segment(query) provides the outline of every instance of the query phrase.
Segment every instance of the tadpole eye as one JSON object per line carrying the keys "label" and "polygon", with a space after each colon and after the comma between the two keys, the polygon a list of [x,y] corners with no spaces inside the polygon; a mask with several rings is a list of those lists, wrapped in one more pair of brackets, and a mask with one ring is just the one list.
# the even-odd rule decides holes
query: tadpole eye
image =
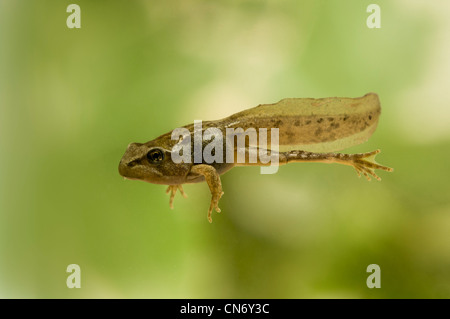
{"label": "tadpole eye", "polygon": [[155,149],[150,150],[147,154],[147,159],[148,159],[150,163],[157,163],[163,160],[164,158],[164,152],[160,149],[155,148]]}

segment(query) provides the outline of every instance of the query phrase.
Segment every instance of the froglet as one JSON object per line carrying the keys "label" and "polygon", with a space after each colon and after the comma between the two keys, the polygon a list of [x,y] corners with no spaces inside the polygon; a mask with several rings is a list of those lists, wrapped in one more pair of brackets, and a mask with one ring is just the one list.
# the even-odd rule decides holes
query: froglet
{"label": "froglet", "polygon": [[[277,156],[278,165],[301,162],[337,163],[352,166],[360,177],[362,173],[370,182],[370,176],[382,180],[374,173],[375,168],[390,172],[394,169],[376,163],[374,158],[381,150],[357,154],[346,154],[333,152],[365,142],[375,131],[381,111],[378,95],[374,93],[369,93],[360,98],[287,98],[273,104],[265,104],[242,111],[220,120],[203,122],[201,130],[203,134],[207,128],[218,128],[225,136],[227,129],[240,128],[244,130],[266,128],[270,130],[278,128],[278,150],[271,150],[269,144],[253,145],[246,139],[244,146],[234,146],[234,153],[243,152],[248,159],[252,152],[267,151],[270,156]],[[146,143],[130,143],[119,164],[119,173],[126,179],[140,180],[151,183],[168,185],[166,193],[170,193],[170,207],[173,208],[173,200],[177,190],[186,198],[181,184],[207,182],[212,195],[207,217],[212,222],[211,214],[214,209],[220,213],[218,203],[223,194],[220,175],[237,166],[268,166],[259,159],[255,162],[218,161],[212,162],[194,160],[194,144],[188,156],[192,160],[178,163],[172,160],[172,149],[180,140],[172,138],[172,131]],[[191,143],[194,143],[195,125],[191,124],[183,127],[192,137]],[[227,148],[222,147],[223,159]],[[207,144],[204,140],[201,148],[204,149]]]}

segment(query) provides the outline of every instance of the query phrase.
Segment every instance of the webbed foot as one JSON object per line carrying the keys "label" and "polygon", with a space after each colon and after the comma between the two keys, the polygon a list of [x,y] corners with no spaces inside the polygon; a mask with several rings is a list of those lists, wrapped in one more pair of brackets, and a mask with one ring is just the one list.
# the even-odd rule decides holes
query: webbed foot
{"label": "webbed foot", "polygon": [[348,159],[350,163],[355,169],[359,177],[363,174],[369,182],[371,179],[370,175],[376,179],[380,181],[382,179],[373,171],[376,169],[380,169],[385,171],[392,172],[393,168],[388,167],[378,164],[374,159],[377,154],[381,152],[379,149],[374,151],[366,153],[356,154],[352,154]]}

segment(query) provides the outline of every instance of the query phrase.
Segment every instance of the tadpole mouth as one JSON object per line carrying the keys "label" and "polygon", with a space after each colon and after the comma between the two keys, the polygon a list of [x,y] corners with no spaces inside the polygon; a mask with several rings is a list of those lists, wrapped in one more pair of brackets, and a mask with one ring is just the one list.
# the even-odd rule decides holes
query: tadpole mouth
{"label": "tadpole mouth", "polygon": [[127,165],[128,164],[124,163],[123,158],[122,158],[119,164],[118,169],[120,175],[126,179],[127,177]]}

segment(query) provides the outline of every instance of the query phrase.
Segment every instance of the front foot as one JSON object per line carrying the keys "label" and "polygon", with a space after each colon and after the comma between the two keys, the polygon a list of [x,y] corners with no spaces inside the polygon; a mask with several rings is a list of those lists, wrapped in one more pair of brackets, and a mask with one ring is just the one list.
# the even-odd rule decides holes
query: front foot
{"label": "front foot", "polygon": [[216,188],[216,192],[213,193],[212,196],[208,213],[207,217],[209,222],[212,223],[212,212],[214,208],[218,214],[219,212],[220,214],[221,210],[218,206],[218,203],[220,199],[224,193],[222,190],[221,186],[220,184],[217,190]]}
{"label": "front foot", "polygon": [[[376,179],[380,181],[382,179],[373,171],[376,169],[380,169],[385,171],[392,172],[393,170],[392,168],[380,165],[374,159],[377,154],[381,152],[379,149],[374,151],[366,153],[347,155],[349,156],[344,159],[348,161],[347,165],[352,165],[355,169],[359,177],[363,174],[369,182],[371,179],[370,175]],[[348,154],[339,154],[342,155],[346,155]]]}
{"label": "front foot", "polygon": [[212,223],[212,218],[211,214],[214,208],[218,213],[222,212],[218,206],[218,203],[223,194],[220,177],[215,168],[212,166],[204,164],[200,164],[198,165],[194,165],[191,169],[191,173],[201,175],[203,175],[210,189],[212,197],[209,208],[207,217],[209,222]]}
{"label": "front foot", "polygon": [[173,201],[177,190],[179,190],[183,197],[187,199],[187,195],[184,191],[181,184],[179,185],[169,185],[166,191],[166,195],[167,194],[171,191],[169,205],[172,210],[173,208]]}

